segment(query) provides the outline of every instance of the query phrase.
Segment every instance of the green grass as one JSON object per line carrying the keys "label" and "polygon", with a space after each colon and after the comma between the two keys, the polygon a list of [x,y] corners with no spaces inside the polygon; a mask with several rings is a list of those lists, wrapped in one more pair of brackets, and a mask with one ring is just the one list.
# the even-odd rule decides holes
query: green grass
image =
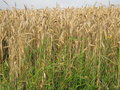
{"label": "green grass", "polygon": [[[0,86],[0,90],[11,90],[15,89],[22,90],[23,87],[27,89],[28,90],[37,90],[41,88],[41,89],[48,90],[82,90],[80,89],[87,90],[95,90],[99,88],[96,83],[97,82],[98,74],[98,64],[100,63],[100,69],[99,76],[100,88],[103,90],[108,88],[106,87],[112,88],[110,89],[115,89],[118,83],[118,66],[117,62],[118,62],[120,56],[119,52],[119,48],[116,48],[116,53],[117,53],[115,62],[111,62],[111,58],[107,56],[106,48],[103,52],[103,55],[101,52],[100,56],[96,55],[92,55],[93,53],[94,52],[89,52],[92,54],[86,58],[86,53],[82,52],[84,51],[82,49],[76,57],[76,54],[74,52],[74,48],[72,48],[72,56],[70,57],[69,53],[70,45],[67,46],[67,44],[61,51],[55,50],[57,51],[51,51],[52,53],[52,55],[46,54],[47,43],[45,43],[46,45],[41,45],[41,47],[40,48],[36,50],[31,50],[28,54],[28,52],[30,48],[26,48],[26,56],[24,61],[25,63],[25,67],[23,71],[22,70],[22,75],[19,76],[16,80],[11,82],[9,79],[9,66],[8,62],[5,62],[2,66],[2,75],[0,75],[0,81],[1,79]],[[40,57],[36,60],[35,64],[32,60],[37,54]],[[57,58],[56,56],[57,53]],[[100,58],[100,62],[99,61]]]}

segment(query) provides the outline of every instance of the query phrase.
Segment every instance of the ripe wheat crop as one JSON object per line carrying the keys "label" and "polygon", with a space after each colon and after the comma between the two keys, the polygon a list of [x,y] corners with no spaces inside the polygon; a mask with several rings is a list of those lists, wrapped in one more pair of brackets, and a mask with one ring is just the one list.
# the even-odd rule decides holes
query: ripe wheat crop
{"label": "ripe wheat crop", "polygon": [[90,7],[88,8],[70,8],[62,9],[56,8],[52,9],[30,10],[31,9],[21,10],[16,9],[12,10],[1,10],[0,13],[0,72],[0,88],[3,90],[11,89],[16,89],[44,90],[78,90],[82,89],[86,90],[101,89],[120,89],[120,8],[114,7]]}

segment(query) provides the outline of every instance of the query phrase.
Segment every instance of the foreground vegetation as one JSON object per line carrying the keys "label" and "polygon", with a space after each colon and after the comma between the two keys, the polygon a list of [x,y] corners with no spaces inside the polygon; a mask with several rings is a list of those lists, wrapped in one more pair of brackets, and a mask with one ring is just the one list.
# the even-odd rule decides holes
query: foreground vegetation
{"label": "foreground vegetation", "polygon": [[13,89],[23,90],[27,89],[28,90],[82,90],[80,89],[89,90],[93,90],[100,89],[104,90],[111,89],[111,90],[120,88],[120,8],[111,7],[107,8],[103,7],[91,7],[89,8],[73,8],[61,9],[57,8],[53,9],[33,10],[17,10],[15,9],[11,11],[10,10],[0,11],[0,63],[1,61],[0,68],[0,90],[15,90]]}

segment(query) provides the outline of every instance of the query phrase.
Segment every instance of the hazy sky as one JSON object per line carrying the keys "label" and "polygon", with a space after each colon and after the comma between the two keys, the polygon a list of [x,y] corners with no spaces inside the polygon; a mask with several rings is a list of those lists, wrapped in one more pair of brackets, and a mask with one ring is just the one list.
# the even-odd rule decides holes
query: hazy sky
{"label": "hazy sky", "polygon": [[[57,6],[56,5],[56,3],[60,5],[62,7],[69,7],[74,6],[75,7],[79,7],[87,5],[94,5],[97,1],[97,5],[109,5],[109,1],[110,1],[111,4],[120,4],[120,0],[4,0],[0,0],[0,9],[11,8],[11,7],[15,7],[15,2],[16,4],[16,8],[24,8],[24,4],[25,5],[30,8],[32,7],[35,8],[42,8],[49,7],[49,8]],[[7,4],[4,3],[7,2]]]}

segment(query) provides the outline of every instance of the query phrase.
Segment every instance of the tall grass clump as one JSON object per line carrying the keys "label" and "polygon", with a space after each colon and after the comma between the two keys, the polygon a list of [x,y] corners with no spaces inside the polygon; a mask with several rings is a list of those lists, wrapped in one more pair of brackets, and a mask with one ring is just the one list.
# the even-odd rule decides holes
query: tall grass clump
{"label": "tall grass clump", "polygon": [[30,10],[31,9],[19,10],[16,9],[12,10],[1,10],[0,13],[0,73],[0,90],[7,90],[11,89],[12,90],[16,89],[21,90],[82,90],[80,89],[88,90],[119,89],[120,87],[120,8],[115,7],[111,7],[105,8],[107,7],[100,7],[78,8],[70,8],[62,9],[56,8],[52,9]]}

